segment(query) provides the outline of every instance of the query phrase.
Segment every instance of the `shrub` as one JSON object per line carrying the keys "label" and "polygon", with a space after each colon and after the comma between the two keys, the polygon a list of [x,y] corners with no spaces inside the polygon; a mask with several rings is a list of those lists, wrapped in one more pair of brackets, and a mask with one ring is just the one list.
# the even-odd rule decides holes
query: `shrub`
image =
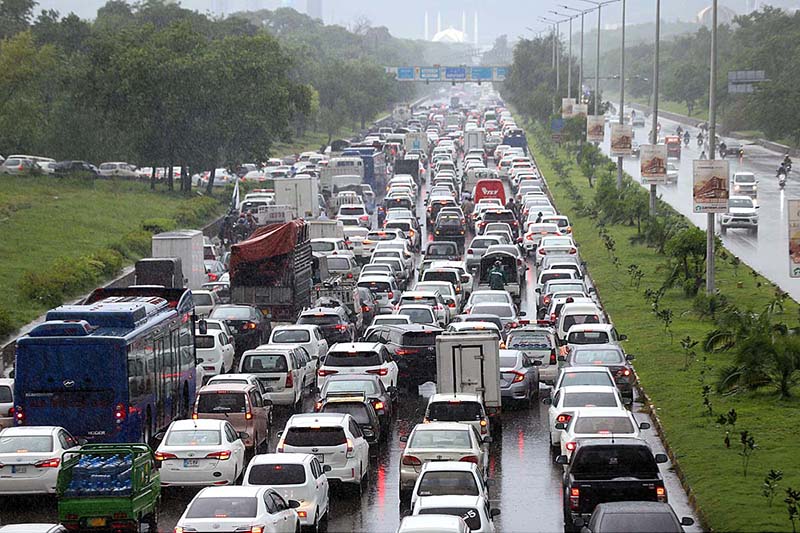
{"label": "shrub", "polygon": [[177,226],[174,220],[166,218],[151,218],[143,221],[141,226],[143,230],[155,234],[174,230]]}
{"label": "shrub", "polygon": [[0,338],[7,336],[15,330],[11,317],[9,313],[6,309],[0,308]]}
{"label": "shrub", "polygon": [[220,203],[212,198],[204,196],[199,196],[186,201],[176,209],[175,220],[179,226],[198,226],[205,222],[219,211]]}
{"label": "shrub", "polygon": [[151,233],[143,230],[137,230],[125,234],[122,239],[122,245],[127,251],[126,256],[132,259],[149,256],[151,252]]}

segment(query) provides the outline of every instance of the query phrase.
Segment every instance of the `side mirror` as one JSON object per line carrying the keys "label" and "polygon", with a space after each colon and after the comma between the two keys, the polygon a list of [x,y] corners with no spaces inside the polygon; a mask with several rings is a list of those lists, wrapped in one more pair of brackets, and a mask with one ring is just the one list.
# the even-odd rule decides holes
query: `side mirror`
{"label": "side mirror", "polygon": [[490,436],[483,437],[482,442],[482,443],[487,444],[489,444],[493,442],[493,438],[491,436]]}
{"label": "side mirror", "polygon": [[565,430],[567,426],[567,424],[563,422],[558,422],[555,424],[555,428],[561,430]]}
{"label": "side mirror", "polygon": [[197,358],[196,360],[197,364],[200,364],[204,362],[205,360],[202,358]]}
{"label": "side mirror", "polygon": [[497,508],[492,508],[490,511],[490,518],[493,519],[497,516],[501,514],[501,510]]}
{"label": "side mirror", "polygon": [[273,406],[273,402],[271,399],[267,398],[263,398],[263,402],[265,407],[270,406],[270,407]]}
{"label": "side mirror", "polygon": [[566,455],[560,455],[555,458],[555,464],[563,465],[567,465],[568,463],[568,459]]}
{"label": "side mirror", "polygon": [[622,399],[622,401],[623,405],[627,406],[631,406],[633,403],[633,399],[628,397],[626,397]]}
{"label": "side mirror", "polygon": [[468,283],[470,279],[469,276],[465,275],[462,275],[461,278],[461,283]]}
{"label": "side mirror", "polygon": [[300,505],[301,505],[299,501],[292,499],[291,499],[287,501],[288,506],[292,509],[296,509],[300,507]]}
{"label": "side mirror", "polygon": [[681,525],[684,526],[690,526],[694,525],[694,521],[693,518],[689,517],[682,517],[680,521]]}
{"label": "side mirror", "polygon": [[624,341],[628,339],[627,335],[623,334],[620,334],[618,338],[619,338],[620,341]]}
{"label": "side mirror", "polygon": [[546,405],[552,405],[553,401],[552,398],[549,397],[547,398],[542,399],[542,403]]}
{"label": "side mirror", "polygon": [[391,386],[387,388],[387,392],[388,392],[391,394],[395,394],[398,392],[398,388],[394,386]]}
{"label": "side mirror", "polygon": [[628,361],[632,361],[635,360],[635,356],[632,354],[627,354],[626,356],[626,360]]}
{"label": "side mirror", "polygon": [[88,440],[84,438],[76,438],[78,445],[82,446],[87,444],[88,442]]}
{"label": "side mirror", "polygon": [[520,311],[518,314],[518,316],[523,317],[521,316],[526,316],[526,312],[524,311]]}
{"label": "side mirror", "polygon": [[561,362],[566,362],[566,357],[562,355],[559,355],[557,358],[558,361]]}
{"label": "side mirror", "polygon": [[276,435],[279,440],[282,437],[283,433],[283,431],[279,431]]}
{"label": "side mirror", "polygon": [[533,366],[542,366],[542,361],[537,359],[534,359],[532,362]]}
{"label": "side mirror", "polygon": [[238,435],[239,439],[244,440],[246,440],[250,438],[250,434],[246,432],[238,432]]}
{"label": "side mirror", "polygon": [[651,427],[650,423],[646,422],[643,422],[639,424],[639,429],[642,430],[647,430],[651,428]]}
{"label": "side mirror", "polygon": [[541,293],[541,289],[537,287],[535,290],[535,292],[539,294]]}
{"label": "side mirror", "polygon": [[153,438],[160,441],[164,439],[165,435],[165,431],[161,431],[154,434]]}
{"label": "side mirror", "polygon": [[399,442],[407,442],[408,440],[408,436],[403,435],[405,436],[400,436],[399,440],[401,441]]}
{"label": "side mirror", "polygon": [[656,454],[654,458],[656,463],[661,464],[668,462],[668,458],[666,454],[660,453]]}
{"label": "side mirror", "polygon": [[205,335],[208,333],[208,325],[206,320],[205,319],[201,319],[198,323],[198,329],[200,333],[200,334]]}

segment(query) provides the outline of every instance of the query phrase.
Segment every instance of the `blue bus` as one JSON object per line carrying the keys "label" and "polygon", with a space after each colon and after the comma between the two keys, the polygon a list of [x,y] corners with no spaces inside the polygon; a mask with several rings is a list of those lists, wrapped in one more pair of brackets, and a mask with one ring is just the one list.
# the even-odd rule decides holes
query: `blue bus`
{"label": "blue bus", "polygon": [[62,306],[48,312],[45,321],[17,340],[15,366],[15,424],[28,426],[57,425],[91,442],[150,442],[156,432],[167,427],[174,420],[188,417],[195,398],[195,369],[196,365],[194,304],[190,290],[143,287],[96,289],[83,304]]}

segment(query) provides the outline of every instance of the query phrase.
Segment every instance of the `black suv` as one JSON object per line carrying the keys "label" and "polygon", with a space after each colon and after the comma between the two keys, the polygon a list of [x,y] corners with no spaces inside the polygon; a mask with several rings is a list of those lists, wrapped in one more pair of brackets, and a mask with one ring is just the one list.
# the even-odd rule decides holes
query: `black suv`
{"label": "black suv", "polygon": [[406,325],[395,325],[375,326],[364,342],[375,342],[384,344],[399,367],[398,384],[413,391],[417,386],[428,381],[436,381],[436,355],[435,338],[444,331],[437,327],[419,324],[410,324]]}
{"label": "black suv", "polygon": [[464,247],[465,235],[465,225],[460,217],[455,214],[442,213],[437,218],[434,226],[433,237],[434,241],[446,241],[455,242],[458,246],[460,251]]}
{"label": "black suv", "polygon": [[514,212],[508,209],[498,209],[487,211],[483,214],[477,228],[480,235],[488,223],[499,222],[507,223],[510,227],[513,233],[513,237],[518,237],[519,227],[519,223]]}
{"label": "black suv", "polygon": [[348,312],[344,307],[316,307],[302,312],[296,324],[308,324],[317,325],[320,329],[323,336],[331,347],[334,343],[346,342],[352,342],[356,337],[356,328],[350,320]]}
{"label": "black suv", "polygon": [[367,441],[371,447],[387,439],[390,429],[388,425],[384,427],[372,404],[363,393],[361,395],[350,393],[336,393],[327,395],[327,397],[319,402],[318,412],[327,413],[350,414],[358,425]]}
{"label": "black suv", "polygon": [[271,331],[271,322],[256,308],[251,306],[230,304],[218,306],[210,313],[208,319],[222,320],[227,324],[234,337],[237,355],[247,350],[255,348],[265,342],[269,338]]}
{"label": "black suv", "polygon": [[438,196],[430,198],[427,210],[427,221],[428,229],[432,228],[438,216],[440,210],[445,207],[457,207],[455,200],[451,197],[441,197]]}

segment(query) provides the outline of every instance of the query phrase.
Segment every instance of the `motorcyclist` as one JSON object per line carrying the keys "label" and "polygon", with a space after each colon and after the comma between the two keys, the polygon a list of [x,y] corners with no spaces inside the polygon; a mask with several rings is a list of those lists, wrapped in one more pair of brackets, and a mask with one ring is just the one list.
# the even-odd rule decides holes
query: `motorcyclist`
{"label": "motorcyclist", "polygon": [[707,158],[707,156],[705,150],[702,150],[699,159],[702,160],[706,160]]}
{"label": "motorcyclist", "polygon": [[684,139],[684,145],[688,146],[691,137],[689,132],[687,131],[685,131],[683,135]]}
{"label": "motorcyclist", "polygon": [[474,211],[474,205],[472,201],[469,196],[465,198],[461,205],[466,221],[466,222],[469,227],[472,231],[472,215]]}
{"label": "motorcyclist", "polygon": [[535,221],[537,224],[542,222],[543,215],[542,211],[538,212],[537,217]]}
{"label": "motorcyclist", "polygon": [[726,157],[727,153],[727,146],[723,140],[719,144],[719,153],[721,158],[723,159]]}
{"label": "motorcyclist", "polygon": [[678,125],[677,129],[676,127],[676,132],[678,136],[682,136],[682,135],[684,131],[682,127],[683,126]]}
{"label": "motorcyclist", "polygon": [[698,146],[701,146],[703,143],[704,138],[703,133],[702,131],[699,131],[697,135],[697,142]]}
{"label": "motorcyclist", "polygon": [[505,290],[506,275],[502,267],[502,263],[498,259],[494,264],[493,268],[489,271],[488,279],[491,290]]}
{"label": "motorcyclist", "polygon": [[791,169],[792,165],[792,161],[790,158],[788,152],[784,157],[782,165],[786,168],[787,172]]}
{"label": "motorcyclist", "polygon": [[787,176],[787,169],[786,164],[782,162],[777,170],[776,177],[780,180],[782,176],[785,180]]}

